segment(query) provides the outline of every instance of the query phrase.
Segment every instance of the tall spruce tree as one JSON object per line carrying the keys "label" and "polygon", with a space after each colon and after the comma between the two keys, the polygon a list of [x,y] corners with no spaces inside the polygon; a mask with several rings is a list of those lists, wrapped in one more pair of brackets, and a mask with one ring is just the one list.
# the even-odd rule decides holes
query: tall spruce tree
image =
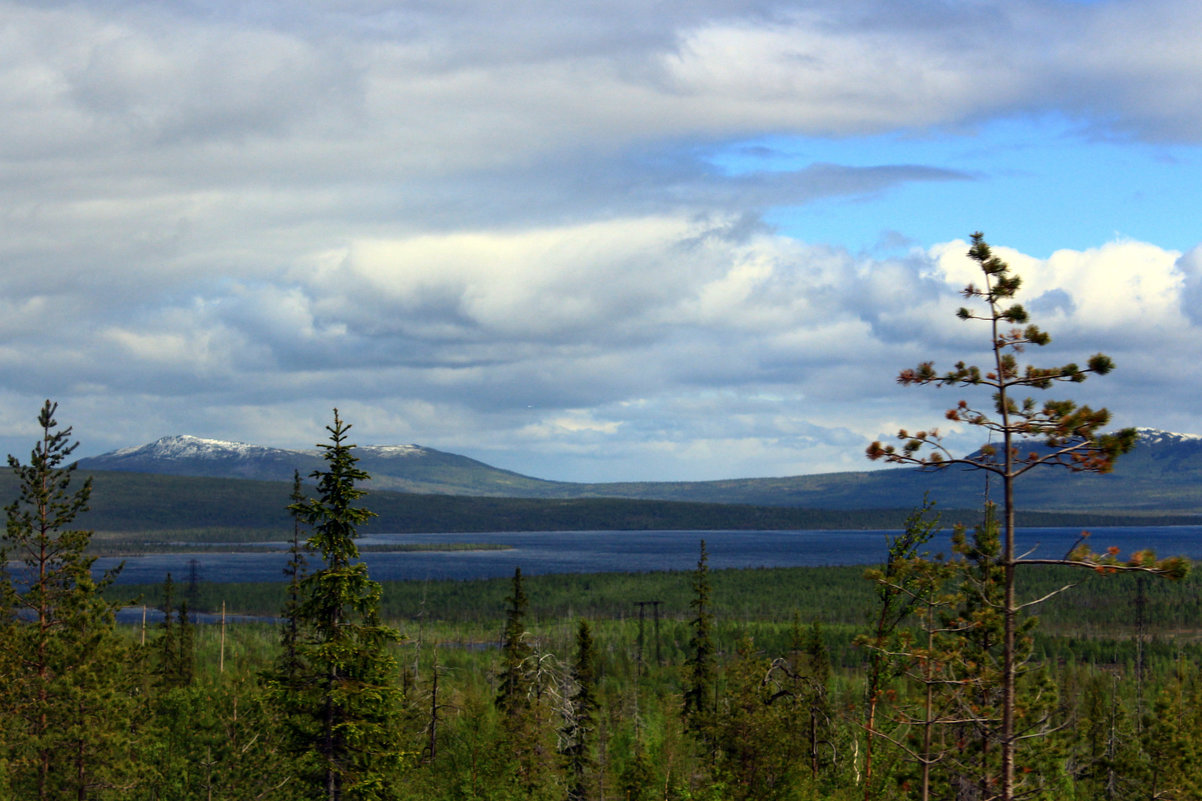
{"label": "tall spruce tree", "polygon": [[589,780],[595,765],[592,755],[594,733],[598,708],[595,647],[589,623],[582,618],[579,622],[576,640],[576,655],[569,672],[565,700],[564,724],[560,732],[561,748],[568,774],[568,787],[567,798],[571,801],[588,801],[592,796]]}
{"label": "tall spruce tree", "polygon": [[973,454],[962,458],[949,451],[937,429],[897,433],[902,447],[873,442],[866,451],[869,459],[934,468],[958,465],[980,470],[1001,483],[1001,551],[995,563],[1001,580],[1002,663],[1000,667],[1001,719],[995,734],[1000,755],[999,776],[982,778],[983,784],[996,784],[1001,801],[1015,799],[1015,752],[1020,741],[1030,736],[1019,732],[1016,720],[1016,682],[1020,667],[1020,616],[1029,604],[1017,601],[1015,574],[1019,564],[1060,564],[1112,570],[1138,570],[1180,578],[1189,567],[1182,559],[1158,561],[1148,552],[1140,552],[1121,565],[1114,554],[1100,556],[1080,547],[1065,559],[1020,558],[1015,549],[1015,482],[1026,473],[1040,466],[1059,466],[1074,472],[1106,473],[1111,470],[1116,459],[1134,446],[1136,431],[1129,428],[1113,433],[1102,433],[1110,421],[1110,412],[1067,400],[1038,400],[1022,396],[1025,392],[1047,390],[1060,383],[1081,383],[1092,374],[1105,375],[1115,367],[1111,359],[1100,353],[1091,357],[1084,368],[1072,362],[1051,368],[1020,364],[1020,356],[1029,346],[1044,347],[1052,338],[1029,320],[1027,310],[1013,300],[1023,282],[994,254],[981,233],[974,233],[967,256],[981,268],[983,284],[970,283],[961,294],[984,305],[982,310],[959,309],[960,320],[985,322],[989,335],[989,363],[984,368],[961,361],[947,373],[939,374],[931,361],[899,373],[900,384],[986,388],[993,403],[983,409],[963,399],[945,414],[949,421],[977,427],[987,433],[990,441]]}
{"label": "tall spruce tree", "polygon": [[531,661],[533,653],[525,626],[525,617],[529,602],[524,590],[521,569],[517,566],[512,579],[512,594],[507,600],[506,620],[502,643],[502,662],[498,677],[499,686],[496,701],[497,708],[508,719],[521,717],[523,710],[529,706],[532,693],[533,679]]}
{"label": "tall spruce tree", "polygon": [[283,621],[280,631],[280,652],[271,668],[260,673],[260,679],[267,687],[285,731],[285,740],[302,747],[308,740],[304,732],[311,721],[302,702],[308,679],[302,652],[302,639],[305,623],[301,615],[303,592],[302,582],[306,573],[308,546],[302,536],[305,530],[301,512],[306,500],[299,471],[294,471],[293,487],[288,508],[293,521],[288,559],[283,572],[288,581],[286,598],[281,614]]}
{"label": "tall spruce tree", "polygon": [[304,530],[302,511],[305,507],[306,499],[300,474],[295,469],[289,509],[293,520],[293,528],[289,551],[289,559],[283,571],[288,580],[287,598],[282,613],[284,621],[281,631],[281,644],[283,652],[277,666],[284,681],[290,686],[295,682],[301,671],[301,662],[298,648],[301,630],[300,612],[302,596],[302,585],[307,565],[306,554],[309,549],[302,537]]}
{"label": "tall spruce tree", "polygon": [[497,675],[498,689],[495,704],[498,711],[508,753],[512,761],[513,775],[517,790],[527,798],[535,797],[545,780],[548,766],[545,759],[548,749],[544,741],[546,733],[540,704],[539,659],[530,641],[525,622],[529,601],[524,589],[520,567],[515,569],[512,581],[512,594],[507,600],[508,604],[501,651],[501,665]]}
{"label": "tall spruce tree", "polygon": [[690,604],[694,614],[691,624],[692,630],[686,667],[687,674],[684,695],[683,713],[686,726],[701,742],[712,760],[715,747],[714,728],[715,720],[717,673],[715,647],[713,641],[713,618],[707,544],[701,540],[697,568],[692,577],[693,598]]}
{"label": "tall spruce tree", "polygon": [[[131,702],[121,667],[129,662],[127,644],[114,632],[117,604],[106,601],[101,592],[114,579],[116,571],[107,572],[97,581],[92,576],[93,557],[86,554],[92,532],[71,528],[77,516],[87,509],[92,487],[90,479],[73,492],[70,485],[75,465],[66,463],[77,444],[70,441],[71,428],[58,429],[55,404],[47,400],[37,416],[42,435],[32,450],[28,466],[11,455],[7,460],[18,482],[19,497],[7,507],[4,553],[0,555],[0,601],[6,614],[1,650],[0,707],[12,734],[3,748],[13,797],[31,799],[113,797],[134,783],[129,753]],[[11,575],[9,558],[20,564]]]}
{"label": "tall spruce tree", "polygon": [[285,712],[295,723],[292,732],[293,744],[310,797],[371,801],[397,797],[401,756],[397,729],[402,694],[396,684],[399,668],[390,648],[400,635],[379,620],[380,584],[370,579],[355,542],[358,527],[374,515],[355,503],[366,493],[356,485],[370,477],[360,468],[347,440],[349,427],[334,409],[334,424],[327,426],[330,442],[319,444],[327,467],[314,472],[318,497],[294,501],[288,509],[314,529],[307,545],[322,557],[323,566],[300,580],[300,603],[296,613],[300,631],[294,681],[274,687]]}

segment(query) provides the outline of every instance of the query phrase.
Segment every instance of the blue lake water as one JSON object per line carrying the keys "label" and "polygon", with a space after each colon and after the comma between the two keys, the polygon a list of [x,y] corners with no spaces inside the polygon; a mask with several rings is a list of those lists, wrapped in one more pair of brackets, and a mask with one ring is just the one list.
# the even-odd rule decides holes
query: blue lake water
{"label": "blue lake water", "polygon": [[[490,543],[511,546],[508,550],[365,553],[363,558],[375,580],[414,580],[467,579],[508,576],[519,566],[525,575],[560,573],[679,571],[696,567],[700,540],[706,541],[711,569],[874,564],[885,559],[888,537],[897,531],[798,531],[662,531],[508,532],[457,534],[373,534],[360,537],[361,546],[400,543]],[[191,560],[195,560],[199,579],[206,582],[284,581],[283,571],[287,557],[280,542],[277,549],[250,553],[230,553],[214,548],[197,553],[158,554],[127,558],[118,583],[158,583],[169,571],[177,582],[188,580]],[[1116,545],[1126,554],[1133,550],[1149,548],[1163,556],[1182,555],[1202,561],[1202,526],[1110,527],[1094,529],[1089,543],[1097,551]],[[1037,558],[1061,558],[1079,539],[1080,528],[1020,529],[1017,542],[1020,551]],[[931,552],[950,550],[947,536],[930,544]],[[122,559],[97,559],[97,568],[109,568]]]}

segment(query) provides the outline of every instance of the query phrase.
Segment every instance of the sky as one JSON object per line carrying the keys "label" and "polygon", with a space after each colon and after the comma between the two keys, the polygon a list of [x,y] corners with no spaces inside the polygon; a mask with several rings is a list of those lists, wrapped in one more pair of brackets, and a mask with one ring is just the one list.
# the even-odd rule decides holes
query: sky
{"label": "sky", "polygon": [[[537,477],[575,481],[698,480],[871,469],[862,452],[873,439],[940,424],[942,412],[972,391],[898,386],[897,371],[931,359],[940,367],[987,357],[986,332],[955,314],[972,273],[966,241],[978,229],[1025,281],[1019,298],[1054,341],[1026,357],[1053,366],[1107,352],[1118,369],[1052,395],[1111,409],[1115,424],[1202,433],[1202,5],[1192,0],[867,0],[638,2],[618,0],[232,2],[0,1],[0,447],[25,459],[37,435],[36,412],[49,397],[87,456],[179,433],[282,447],[313,447],[338,407],[358,444],[422,444]],[[943,425],[949,444],[966,452],[980,443],[976,431]]]}

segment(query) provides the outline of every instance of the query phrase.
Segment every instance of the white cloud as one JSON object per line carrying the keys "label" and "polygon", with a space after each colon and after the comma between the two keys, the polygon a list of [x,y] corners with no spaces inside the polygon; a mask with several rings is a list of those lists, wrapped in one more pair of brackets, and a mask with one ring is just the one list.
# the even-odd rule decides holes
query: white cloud
{"label": "white cloud", "polygon": [[243,140],[255,136],[279,137],[314,114],[353,110],[360,95],[353,72],[331,51],[318,49],[301,37],[258,27],[243,27],[184,18],[152,7],[39,9],[6,2],[6,56],[0,63],[0,96],[15,116],[5,126],[7,149],[29,157],[48,156],[69,145],[101,144],[107,152],[132,147],[151,150],[185,140],[199,143]]}
{"label": "white cloud", "polygon": [[693,100],[695,113],[727,116],[729,124],[781,126],[814,134],[872,133],[902,125],[920,127],[947,123],[961,118],[966,108],[982,104],[978,87],[983,82],[994,88],[986,102],[999,107],[1013,101],[1015,80],[1013,63],[992,51],[961,50],[954,55],[948,54],[955,28],[949,29],[947,41],[925,41],[905,31],[865,31],[863,27],[834,24],[824,12],[790,14],[784,22],[770,25],[754,22],[719,22],[685,32],[676,52],[664,58],[668,90]]}
{"label": "white cloud", "polygon": [[[652,9],[631,2],[508,6],[479,2],[404,7],[367,0],[330,6],[0,3],[0,383],[0,434],[48,395],[64,399],[63,415],[97,451],[177,431],[288,445],[310,444],[334,404],[344,409],[363,442],[411,441],[474,452],[547,477],[676,478],[856,467],[859,447],[888,421],[927,415],[944,401],[895,387],[893,373],[923,358],[958,359],[980,339],[953,314],[965,270],[964,242],[877,258],[831,243],[795,241],[763,224],[765,209],[829,198],[856,199],[938,181],[986,181],[947,164],[804,164],[795,172],[726,176],[703,157],[734,138],[775,134],[940,136],[1004,116],[1068,114],[1096,135],[1198,143],[1202,65],[1191,37],[1201,12],[1185,0],[1071,5],[1056,2],[805,4],[709,0]],[[1142,425],[1194,419],[1164,399],[1193,397],[1201,269],[1198,255],[1122,239],[1040,260],[1003,250],[1029,283],[1025,299],[1054,333],[1057,360],[1112,349],[1121,367],[1101,395]],[[865,228],[888,229],[893,220],[865,220]]]}
{"label": "white cloud", "polygon": [[787,240],[761,235],[745,240],[722,220],[647,217],[520,231],[485,231],[354,242],[341,254],[323,254],[313,272],[293,271],[293,277],[309,286],[318,306],[345,319],[358,330],[407,334],[437,344],[545,341],[585,346],[607,343],[628,347],[664,336],[663,331],[693,325],[743,327],[791,324],[793,304],[805,302],[805,295],[783,296],[801,277],[790,275]]}
{"label": "white cloud", "polygon": [[[1053,319],[1057,324],[1069,326],[1078,335],[1110,335],[1127,342],[1134,338],[1142,342],[1151,337],[1162,338],[1166,330],[1180,330],[1185,323],[1180,310],[1183,276],[1178,264],[1180,253],[1143,242],[1119,240],[1086,251],[1060,250],[1042,261],[1004,247],[994,247],[995,254],[1006,261],[1023,280],[1021,295],[1026,305],[1038,304],[1041,297],[1058,293],[1070,302],[1067,308],[1059,308]],[[979,268],[966,255],[968,243],[958,240],[934,249],[934,255],[948,283],[964,286],[970,283],[981,284]]]}
{"label": "white cloud", "polygon": [[[620,249],[589,259],[591,237],[574,227],[523,234],[499,232],[351,246],[340,269],[293,271],[282,284],[213,283],[175,307],[127,320],[84,342],[50,339],[36,353],[42,376],[77,374],[73,382],[49,387],[87,409],[86,420],[114,414],[127,421],[106,430],[105,445],[129,444],[129,414],[146,407],[147,438],[180,430],[283,445],[307,444],[326,409],[337,404],[356,424],[363,443],[413,441],[466,453],[549,478],[700,478],[860,467],[856,437],[870,438],[905,419],[907,427],[936,423],[955,393],[897,388],[896,370],[930,357],[942,364],[985,356],[982,333],[953,317],[967,243],[955,242],[900,262],[872,260],[764,234],[741,238],[681,220],[610,221],[602,238],[657,257],[647,266],[666,273],[633,303],[618,269],[612,288],[605,279],[631,255]],[[1117,242],[1084,252],[1059,252],[1043,262],[1001,248],[1033,293],[1064,292],[1073,311],[1046,321],[1056,341],[1038,360],[1078,361],[1098,350],[1113,352],[1121,370],[1081,391],[1123,413],[1122,421],[1156,425],[1163,397],[1145,398],[1138,385],[1147,374],[1198,356],[1186,327],[1161,343],[1132,321],[1140,315],[1172,314],[1182,302],[1184,256],[1141,243]],[[558,308],[561,296],[580,299],[575,313],[522,324],[531,310]],[[505,310],[460,301],[494,287]],[[667,263],[702,240],[702,259]],[[407,280],[394,282],[392,264],[406,265]],[[453,305],[430,302],[443,290],[458,300]],[[7,370],[28,370],[27,353]],[[116,392],[142,398],[123,407]],[[193,402],[208,408],[199,417],[187,410]],[[574,280],[560,280],[560,258]],[[616,336],[614,330],[638,330],[639,336]]]}

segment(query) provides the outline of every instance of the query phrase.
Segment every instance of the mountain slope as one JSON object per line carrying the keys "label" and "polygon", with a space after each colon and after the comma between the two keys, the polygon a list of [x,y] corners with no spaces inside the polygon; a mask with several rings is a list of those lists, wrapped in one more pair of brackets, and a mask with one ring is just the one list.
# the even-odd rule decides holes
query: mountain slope
{"label": "mountain slope", "polygon": [[[144,446],[123,449],[79,460],[80,468],[92,471],[132,472],[199,477],[239,478],[273,481],[290,481],[297,470],[303,478],[324,465],[319,449],[291,450],[182,435],[161,438]],[[537,487],[549,483],[496,468],[466,457],[416,445],[395,446],[358,446],[355,451],[362,468],[372,475],[371,487],[415,492],[478,495],[538,495]]]}
{"label": "mountain slope", "polygon": [[321,461],[316,452],[309,453],[182,435],[162,438],[144,446],[122,449],[79,461],[81,469],[122,472],[134,472],[201,477],[244,478],[264,480],[289,480],[295,468],[306,474],[316,468]]}
{"label": "mountain slope", "polygon": [[[803,507],[817,509],[891,509],[915,507],[927,491],[944,508],[978,508],[991,489],[983,472],[951,467],[936,471],[901,468],[871,471],[698,482],[637,482],[592,484],[547,481],[492,467],[470,458],[415,445],[358,447],[359,463],[373,478],[371,488],[434,494],[556,499],[595,497]],[[1191,512],[1202,508],[1202,437],[1143,429],[1135,450],[1119,460],[1113,475],[1083,475],[1052,467],[1036,470],[1018,482],[1017,496],[1020,507],[1035,510],[1100,510],[1156,512]],[[285,450],[189,437],[168,437],[148,445],[81,460],[81,467],[88,470],[128,471],[174,475],[289,480],[296,469],[305,477],[322,464],[318,451]]]}
{"label": "mountain slope", "polygon": [[[896,529],[906,517],[906,509],[846,510],[602,498],[558,500],[458,495],[428,495],[376,490],[363,499],[365,507],[378,515],[362,528],[364,532],[573,531],[644,530],[686,531],[780,529]],[[101,550],[109,543],[137,543],[143,540],[177,543],[275,541],[286,539],[293,527],[287,511],[292,482],[160,475],[129,472],[93,472],[94,488],[90,510],[77,518],[80,527],[96,531]],[[1124,515],[1111,517],[1103,513],[1051,514],[1022,511],[1019,520],[1024,525],[1053,526],[1156,525],[1199,522],[1199,518]],[[976,522],[980,510],[942,510],[943,525]],[[12,475],[0,472],[0,497],[12,498],[18,488]]]}

